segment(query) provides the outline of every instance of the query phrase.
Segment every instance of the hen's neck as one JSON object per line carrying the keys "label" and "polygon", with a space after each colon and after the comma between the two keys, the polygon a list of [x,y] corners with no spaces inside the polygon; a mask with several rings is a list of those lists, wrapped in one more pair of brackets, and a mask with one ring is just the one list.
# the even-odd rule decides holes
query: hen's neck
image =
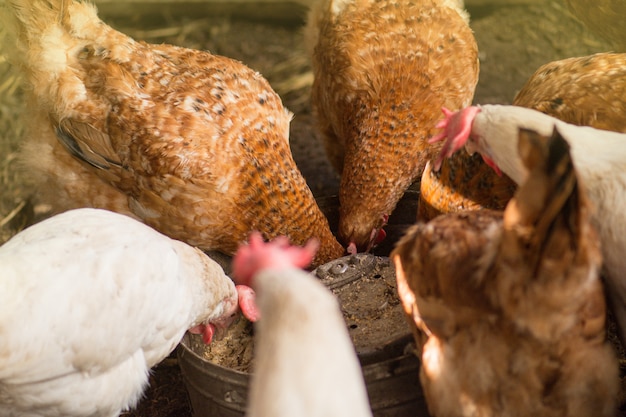
{"label": "hen's neck", "polygon": [[626,158],[626,134],[612,132],[586,127],[571,125],[537,111],[515,106],[491,105],[484,105],[475,120],[472,131],[473,136],[477,137],[479,150],[488,154],[500,168],[518,184],[524,182],[527,172],[521,162],[517,146],[518,128],[532,129],[544,136],[550,136],[555,126],[571,147],[575,167],[585,182],[587,176],[604,173],[626,173]]}
{"label": "hen's neck", "polygon": [[190,324],[197,324],[214,320],[225,314],[227,310],[237,303],[237,292],[234,284],[217,262],[214,261],[198,249],[174,241],[174,248],[180,260],[178,275],[179,285],[184,285],[189,292],[188,297],[189,302]]}
{"label": "hen's neck", "polygon": [[[255,290],[257,294],[257,302],[263,318],[256,326],[255,367],[249,394],[250,417],[265,416],[287,416],[302,415],[303,409],[310,415],[354,417],[371,417],[367,394],[357,357],[336,298],[314,277],[298,269],[269,269],[261,271],[255,275]],[[311,380],[316,382],[316,389],[310,389]]]}

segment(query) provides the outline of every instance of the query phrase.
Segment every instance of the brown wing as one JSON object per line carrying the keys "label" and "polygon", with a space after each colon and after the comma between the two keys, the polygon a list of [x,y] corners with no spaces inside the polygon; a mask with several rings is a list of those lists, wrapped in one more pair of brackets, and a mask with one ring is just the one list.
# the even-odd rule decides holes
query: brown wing
{"label": "brown wing", "polygon": [[396,268],[399,295],[405,312],[413,326],[428,334],[434,334],[441,339],[447,339],[466,323],[470,323],[491,314],[491,307],[485,291],[486,277],[491,274],[493,263],[498,245],[501,221],[501,213],[485,210],[468,212],[456,213],[438,217],[426,224],[419,224],[410,228],[392,253]]}
{"label": "brown wing", "polygon": [[86,163],[99,171],[99,175],[110,184],[120,184],[122,177],[121,171],[123,168],[119,157],[112,148],[109,136],[96,128],[89,124],[70,119],[64,119],[57,126],[56,131],[58,139],[72,156]]}
{"label": "brown wing", "polygon": [[498,295],[500,305],[507,314],[523,328],[527,328],[539,338],[556,340],[560,337],[604,338],[605,305],[599,274],[601,260],[598,237],[590,224],[589,209],[586,198],[577,178],[569,152],[569,146],[556,129],[551,137],[543,137],[533,131],[521,130],[519,138],[519,151],[524,163],[529,168],[529,176],[505,211],[502,244],[498,261],[500,272]]}
{"label": "brown wing", "polygon": [[132,60],[115,59],[99,48],[84,48],[75,63],[83,72],[90,101],[81,104],[81,108],[60,122],[60,129],[73,154],[94,167],[98,174],[128,194],[130,209],[149,224],[164,233],[205,249],[217,248],[231,254],[252,230],[259,230],[267,239],[286,234],[295,244],[304,244],[311,236],[319,239],[321,244],[315,262],[322,263],[342,255],[344,251],[332,234],[292,156],[288,140],[290,114],[283,106],[279,97],[263,77],[238,61],[204,52],[167,45],[155,45],[133,42],[134,54]]}
{"label": "brown wing", "polygon": [[571,58],[549,63],[539,68],[531,77],[515,97],[513,104],[537,110],[572,124],[619,132],[626,132],[626,54],[601,53],[590,56]]}

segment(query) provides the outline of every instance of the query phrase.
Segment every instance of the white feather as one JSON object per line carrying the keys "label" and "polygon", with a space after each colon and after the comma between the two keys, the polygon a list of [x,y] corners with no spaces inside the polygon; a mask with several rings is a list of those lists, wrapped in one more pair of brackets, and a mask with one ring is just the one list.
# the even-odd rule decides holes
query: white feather
{"label": "white feather", "polygon": [[29,415],[54,416],[111,416],[136,403],[147,382],[148,370],[173,350],[187,329],[196,324],[218,318],[237,300],[235,286],[217,264],[197,249],[164,236],[143,224],[123,215],[96,209],[81,209],[67,212],[46,220],[19,233],[0,248],[0,364],[0,416]]}
{"label": "white feather", "polygon": [[360,366],[336,298],[316,278],[298,269],[275,270],[270,269],[259,272],[255,277],[255,289],[261,316],[256,328],[255,371],[252,377],[247,417],[366,417],[372,415]]}

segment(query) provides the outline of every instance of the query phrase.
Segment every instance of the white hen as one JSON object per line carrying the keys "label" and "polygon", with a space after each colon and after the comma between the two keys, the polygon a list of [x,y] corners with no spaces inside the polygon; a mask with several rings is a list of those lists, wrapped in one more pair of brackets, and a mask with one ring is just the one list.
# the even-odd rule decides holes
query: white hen
{"label": "white hen", "polygon": [[0,416],[72,416],[111,417],[136,404],[147,384],[149,369],[168,355],[175,347],[187,329],[194,326],[227,327],[238,307],[238,292],[233,282],[214,261],[197,249],[164,236],[145,225],[128,217],[103,210],[80,209],[67,212],[44,221],[21,232],[0,248]]}
{"label": "white hen", "polygon": [[299,269],[309,264],[315,252],[315,247],[310,243],[303,248],[289,246],[286,239],[277,239],[269,244],[264,244],[259,234],[250,236],[250,245],[241,247],[233,260],[233,274],[238,282],[251,286],[256,292],[256,300],[261,316],[255,331],[255,370],[251,382],[247,417],[367,417],[372,415],[360,366],[337,300],[327,288],[311,275]]}
{"label": "white hen", "polygon": [[544,136],[549,136],[556,125],[563,138],[570,144],[574,165],[587,191],[588,197],[595,207],[592,220],[600,236],[609,298],[618,324],[622,343],[626,341],[626,210],[626,134],[571,125],[537,111],[515,106],[486,105],[478,107],[470,107],[454,113],[445,111],[447,118],[438,125],[446,129],[432,141],[446,139],[438,164],[444,156],[449,156],[465,145],[469,152],[479,151],[487,163],[503,171],[518,184],[524,183],[527,173],[517,151],[518,128],[524,128],[533,130]]}

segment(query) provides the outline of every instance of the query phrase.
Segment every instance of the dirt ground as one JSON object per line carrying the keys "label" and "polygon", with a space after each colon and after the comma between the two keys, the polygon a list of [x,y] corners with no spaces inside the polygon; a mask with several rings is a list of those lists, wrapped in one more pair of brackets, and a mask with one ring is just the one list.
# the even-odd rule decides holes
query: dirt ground
{"label": "dirt ground", "polygon": [[[291,130],[292,149],[294,157],[316,196],[336,194],[339,182],[315,137],[315,125],[311,113],[308,97],[312,76],[304,51],[299,19],[295,19],[293,25],[281,25],[206,16],[162,16],[147,22],[140,11],[132,11],[124,18],[109,19],[104,15],[107,22],[136,38],[158,43],[165,42],[201,49],[238,59],[265,75],[295,115]],[[564,3],[558,0],[547,0],[540,4],[503,4],[493,0],[493,4],[474,5],[468,0],[468,8],[480,50],[481,70],[475,103],[510,103],[527,78],[541,65],[547,62],[567,57],[585,55],[610,49],[608,45],[591,34],[569,14]],[[21,93],[13,72],[0,59],[0,243],[22,228],[32,217],[30,208],[26,202],[31,190],[25,185],[16,160],[16,154],[22,129],[19,119]],[[149,391],[137,410],[124,416],[149,416],[158,417],[191,415],[174,356],[154,369]],[[37,212],[45,216],[45,207],[35,207]]]}

